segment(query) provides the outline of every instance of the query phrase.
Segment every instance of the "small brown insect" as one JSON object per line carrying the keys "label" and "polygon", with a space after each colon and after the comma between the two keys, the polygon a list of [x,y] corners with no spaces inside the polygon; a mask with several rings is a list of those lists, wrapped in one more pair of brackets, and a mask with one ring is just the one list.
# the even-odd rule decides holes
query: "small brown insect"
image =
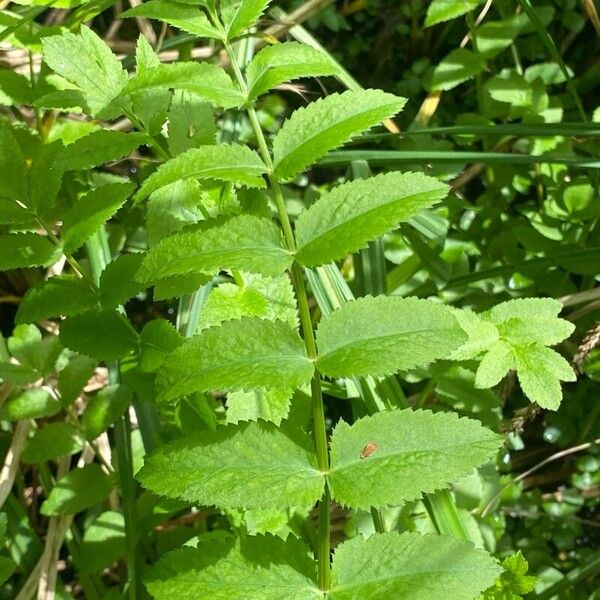
{"label": "small brown insect", "polygon": [[364,446],[360,453],[360,457],[361,459],[365,459],[372,455],[378,448],[378,444],[373,441],[368,443],[368,444]]}

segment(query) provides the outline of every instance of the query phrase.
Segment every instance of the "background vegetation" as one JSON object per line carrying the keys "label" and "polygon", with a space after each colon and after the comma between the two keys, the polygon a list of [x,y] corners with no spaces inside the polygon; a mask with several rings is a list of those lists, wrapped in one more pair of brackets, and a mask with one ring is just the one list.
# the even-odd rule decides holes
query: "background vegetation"
{"label": "background vegetation", "polygon": [[[368,293],[440,298],[445,304],[482,311],[511,298],[546,296],[561,300],[564,317],[577,326],[574,334],[557,348],[578,371],[578,381],[563,385],[564,397],[558,410],[544,410],[526,399],[511,373],[492,391],[475,388],[475,368],[443,363],[406,373],[394,383],[411,406],[446,410],[469,416],[506,435],[507,445],[496,464],[458,482],[451,494],[470,539],[502,560],[520,550],[536,583],[525,578],[525,562],[514,558],[513,579],[493,598],[596,598],[600,584],[600,382],[600,315],[599,150],[600,21],[594,0],[466,0],[425,2],[417,0],[277,1],[261,19],[260,35],[236,43],[241,60],[251,56],[254,44],[293,38],[324,49],[345,69],[340,77],[286,84],[258,100],[258,116],[263,129],[273,134],[292,110],[321,95],[361,87],[378,87],[409,99],[401,115],[335,153],[285,188],[287,209],[293,216],[331,183],[390,169],[421,171],[449,182],[453,191],[442,207],[339,265],[342,275],[322,267],[317,274],[343,299]],[[0,274],[0,345],[1,453],[6,457],[0,478],[2,598],[33,597],[45,577],[60,598],[114,598],[160,556],[202,532],[243,528],[249,532],[299,533],[297,515],[245,515],[156,502],[132,480],[111,481],[112,464],[127,462],[137,472],[146,450],[185,432],[207,429],[223,419],[224,401],[219,396],[171,408],[157,407],[150,383],[122,361],[120,384],[111,364],[65,353],[57,335],[60,319],[32,318],[38,325],[17,325],[19,304],[28,290],[52,274],[82,271],[95,279],[109,258],[144,250],[168,218],[129,201],[69,261],[59,260],[49,268],[17,268]],[[207,41],[146,18],[118,19],[129,4],[104,0],[0,2],[0,120],[11,124],[25,157],[32,154],[34,131],[47,141],[73,142],[100,124],[120,132],[132,129],[131,120],[91,119],[38,98],[51,93],[40,59],[40,38],[87,24],[107,42],[126,67],[131,68],[140,31],[165,62],[194,59],[225,63],[225,57]],[[136,289],[122,292],[126,280],[116,280],[113,295],[137,330],[160,315],[188,336],[204,317],[194,287],[180,299]],[[145,146],[96,168],[70,172],[69,187],[77,194],[95,181],[116,181],[115,176],[139,184],[155,167],[161,152]],[[361,413],[358,388],[343,381],[332,381],[325,389],[327,426]],[[444,530],[427,505],[415,501],[385,515],[392,527],[410,531]],[[333,543],[373,527],[369,513],[334,507]],[[94,465],[85,481],[77,482],[75,499],[50,496],[56,481],[78,462]],[[253,135],[247,118],[230,109],[217,116],[219,135],[249,141]],[[19,177],[6,146],[2,146],[0,184]],[[318,285],[309,279],[314,320],[325,310]],[[2,204],[0,233],[19,220]],[[185,223],[194,207],[180,206],[167,217]],[[76,503],[50,518],[49,500]],[[47,431],[50,423],[56,427],[46,440],[28,441],[33,431]],[[62,399],[60,411],[48,407],[57,389]],[[125,528],[130,510],[136,511],[135,530]],[[224,198],[211,198],[216,215]],[[293,405],[303,411],[302,398]]]}

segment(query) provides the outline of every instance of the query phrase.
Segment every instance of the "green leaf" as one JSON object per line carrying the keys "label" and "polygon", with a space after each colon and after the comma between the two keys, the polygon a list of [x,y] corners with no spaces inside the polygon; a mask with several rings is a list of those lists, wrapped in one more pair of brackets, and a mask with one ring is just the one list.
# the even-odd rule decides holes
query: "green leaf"
{"label": "green leaf", "polygon": [[[84,530],[83,539],[78,548],[78,569],[81,574],[96,574],[109,567],[126,553],[126,537],[123,513],[113,511],[107,511],[102,513],[90,524]],[[108,600],[108,595],[104,595],[104,600]]]}
{"label": "green leaf", "polygon": [[119,210],[134,189],[134,185],[130,183],[111,183],[95,188],[77,200],[65,214],[63,220],[62,236],[65,253],[71,254],[80,247],[109,219]]}
{"label": "green leaf", "polygon": [[173,233],[180,231],[187,225],[193,224],[205,219],[200,201],[201,191],[199,182],[194,179],[184,179],[166,186],[152,193],[148,200],[146,223],[150,247],[154,245],[161,239]]}
{"label": "green leaf", "polygon": [[82,511],[104,500],[113,488],[112,478],[105,474],[101,467],[96,464],[88,464],[82,468],[78,468],[59,479],[40,509],[41,514],[48,516],[74,514]]}
{"label": "green leaf", "polygon": [[144,253],[135,253],[133,254],[121,255],[107,265],[103,271],[100,278],[100,291],[102,307],[106,309],[114,308],[122,304],[144,290],[145,286],[137,281],[135,277],[144,257]]}
{"label": "green leaf", "polygon": [[298,334],[286,323],[257,318],[245,318],[226,322],[220,326],[207,329],[192,338],[172,353],[171,357],[165,362],[158,376],[158,384],[162,391],[160,397],[164,400],[170,400],[190,393],[219,390],[232,391],[243,389],[263,388],[267,389],[287,387],[292,388],[299,387],[310,380],[314,369],[312,361],[306,356],[303,343]]}
{"label": "green leaf", "polygon": [[526,320],[531,318],[540,317],[544,317],[548,318],[557,317],[563,308],[563,304],[559,301],[551,298],[522,298],[507,301],[496,305],[488,311],[487,315],[490,321],[496,324],[500,324],[509,319],[518,317]]}
{"label": "green leaf", "polygon": [[335,75],[339,72],[337,66],[327,54],[308,45],[295,42],[286,42],[263,48],[258,52],[246,68],[246,75],[248,82],[248,99],[251,100],[267,92],[278,85],[299,78]]}
{"label": "green leaf", "polygon": [[469,360],[478,357],[481,353],[486,351],[499,340],[499,333],[497,327],[492,323],[483,319],[472,311],[465,309],[454,309],[453,307],[452,312],[467,335],[469,340],[451,354],[450,360]]}
{"label": "green leaf", "polygon": [[148,142],[147,135],[140,133],[127,133],[106,129],[98,129],[66,145],[56,160],[55,167],[65,171],[86,170],[127,156],[141,145]]}
{"label": "green leaf", "polygon": [[169,322],[164,319],[157,319],[147,323],[142,330],[140,336],[140,343],[141,351],[139,367],[142,372],[150,372],[157,371],[168,357],[184,342],[183,336]]}
{"label": "green leaf", "polygon": [[81,420],[81,425],[87,440],[94,440],[110,427],[109,426],[123,414],[132,400],[132,390],[126,385],[113,384],[105,387],[99,391],[96,395],[89,399]]}
{"label": "green leaf", "polygon": [[139,73],[129,81],[124,90],[124,94],[146,89],[159,88],[191,91],[204,100],[218,107],[227,108],[239,107],[243,104],[244,98],[241,92],[223,69],[211,63],[185,62],[175,62],[177,63],[162,64]]}
{"label": "green leaf", "polygon": [[265,10],[271,0],[221,0],[219,5],[222,20],[225,26],[226,38],[230,40],[242,34],[245,30],[254,25]]}
{"label": "green leaf", "polygon": [[514,367],[514,358],[510,346],[501,341],[499,341],[491,346],[481,361],[476,374],[475,387],[480,388],[489,388],[497,385],[507,372]]}
{"label": "green leaf", "polygon": [[239,273],[239,284],[229,283],[224,283],[212,289],[199,317],[198,330],[221,324],[223,321],[245,317],[260,317],[274,320],[279,319],[286,322],[293,328],[298,327],[297,307],[293,288],[288,274],[272,277],[265,277],[249,273]]}
{"label": "green leaf", "polygon": [[351,425],[339,421],[333,432],[331,443],[331,467],[327,476],[333,498],[344,505],[358,509],[381,508],[419,498],[423,494],[443,488],[469,474],[477,467],[493,459],[502,442],[502,438],[484,427],[476,420],[458,418],[456,414],[407,409],[379,413],[360,419]]}
{"label": "green leaf", "polygon": [[4,122],[0,122],[0,197],[26,202],[28,197],[27,182],[27,170],[24,156],[17,140],[10,126]]}
{"label": "green leaf", "polygon": [[126,356],[129,352],[137,350],[139,344],[138,335],[126,318],[115,310],[95,310],[69,317],[62,323],[60,331],[60,339],[63,344],[72,350],[99,360],[117,360]]}
{"label": "green leaf", "polygon": [[21,456],[23,462],[32,464],[45,462],[63,456],[75,454],[83,448],[85,441],[78,428],[70,424],[62,422],[58,422],[49,424],[36,431],[33,437],[29,439],[25,447]]}
{"label": "green leaf", "polygon": [[213,276],[200,273],[182,275],[176,275],[158,280],[155,284],[153,292],[153,298],[155,301],[160,300],[164,300],[183,296],[187,294],[191,294],[210,281]]}
{"label": "green leaf", "polygon": [[265,182],[263,176],[266,171],[266,167],[258,155],[247,147],[235,144],[229,145],[202,146],[198,148],[192,148],[161,165],[156,172],[146,179],[134,198],[137,202],[150,195],[154,191],[179,180],[191,178],[210,180],[229,181],[236,184],[252,187],[265,188]]}
{"label": "green leaf", "polygon": [[191,148],[196,148],[203,145],[212,145],[216,143],[217,131],[213,110],[210,104],[199,99],[194,93],[181,90],[177,90],[174,94],[168,115],[169,122],[168,129],[168,143],[170,152],[174,156],[182,153]]}
{"label": "green leaf", "polygon": [[452,89],[467,80],[483,71],[486,67],[485,60],[478,54],[463,48],[459,48],[449,53],[434,69],[429,87],[431,91],[448,90]]}
{"label": "green leaf", "polygon": [[325,264],[366,247],[368,243],[413,217],[419,210],[433,206],[446,196],[448,189],[446,185],[431,177],[418,173],[406,173],[392,172],[363,180],[359,179],[343,184],[324,194],[306,211],[300,214],[296,224],[296,232],[298,248],[297,259],[302,265],[310,267]]}
{"label": "green leaf", "polygon": [[331,589],[327,597],[333,600],[353,600],[361,598],[406,598],[412,600],[461,600],[472,599],[492,584],[501,571],[495,560],[485,551],[474,548],[472,543],[450,537],[407,532],[400,534],[394,532],[373,535],[367,539],[358,536],[341,544],[335,551],[333,563]]}
{"label": "green leaf", "polygon": [[429,27],[455,18],[472,11],[484,1],[482,0],[432,0],[427,11],[425,22],[425,27]]}
{"label": "green leaf", "polygon": [[289,389],[271,389],[269,390],[259,390],[230,392],[227,396],[227,408],[226,419],[227,423],[237,423],[241,421],[253,421],[262,420],[278,424],[289,415],[290,403],[294,392]]}
{"label": "green leaf", "polygon": [[567,338],[574,332],[575,328],[574,324],[566,320],[555,317],[536,317],[526,319],[518,318],[512,318],[505,321],[498,326],[499,333],[503,340],[512,345],[516,345],[530,343],[538,343],[544,345],[555,345]]}
{"label": "green leaf", "polygon": [[499,577],[493,586],[483,593],[481,600],[519,600],[525,595],[534,590],[537,578],[532,576],[526,575],[529,566],[520,550],[515,554],[509,556],[502,561],[502,566],[505,570]]}
{"label": "green leaf", "polygon": [[109,106],[120,93],[127,82],[127,75],[118,59],[101,39],[86,26],[81,26],[79,36],[67,31],[57,36],[42,37],[43,58],[47,65],[81,91],[86,104],[85,108],[92,116],[96,116]]}
{"label": "green leaf", "polygon": [[32,383],[41,378],[43,376],[38,371],[27,365],[16,364],[4,362],[0,362],[0,380],[4,382],[9,382],[18,385],[23,385]]}
{"label": "green leaf", "polygon": [[437,303],[422,299],[379,296],[362,298],[345,304],[322,319],[317,329],[317,341],[318,351],[317,368],[322,374],[332,377],[343,377],[373,375],[384,375],[426,364],[447,356],[468,338],[449,309]]}
{"label": "green leaf", "polygon": [[61,187],[64,171],[58,162],[64,151],[64,146],[61,140],[43,144],[33,159],[29,172],[29,196],[27,204],[28,208],[42,216],[51,208],[55,206],[57,197]]}
{"label": "green leaf", "polygon": [[235,269],[275,276],[281,274],[292,264],[293,255],[284,247],[281,232],[272,221],[248,215],[240,215],[227,220],[220,219],[212,221],[207,221],[164,239],[148,251],[137,276],[140,281],[148,282],[174,275],[193,273],[201,273],[212,274],[224,269]]}
{"label": "green leaf", "polygon": [[162,447],[147,458],[138,478],[143,485],[154,493],[172,498],[178,498],[201,505],[243,509],[248,508],[284,508],[290,506],[312,506],[322,494],[324,485],[324,476],[316,467],[316,461],[310,440],[298,431],[291,433],[265,423],[251,423],[239,426],[218,427],[216,431],[205,431]]}
{"label": "green leaf", "polygon": [[155,19],[159,20],[178,28],[186,32],[205,38],[210,38],[221,39],[221,35],[219,31],[212,26],[206,15],[195,7],[190,5],[168,0],[151,0],[139,5],[131,8],[120,14],[120,18],[135,17],[141,17]]}
{"label": "green leaf", "polygon": [[575,373],[567,361],[557,352],[538,344],[532,344],[513,349],[519,382],[523,391],[530,401],[535,402],[543,408],[554,410],[559,408],[562,398],[562,392],[560,381],[576,381]]}
{"label": "green leaf", "polygon": [[25,233],[12,233],[0,235],[0,271],[37,266],[48,266],[56,262],[61,254],[61,249],[50,242],[47,237],[31,232]]}
{"label": "green leaf", "polygon": [[378,90],[364,90],[348,91],[341,94],[332,94],[295,111],[278,132],[273,141],[274,167],[274,176],[282,180],[290,179],[331,150],[341,146],[358,134],[365,132],[375,125],[399,112],[407,100]]}
{"label": "green leaf", "polygon": [[57,400],[51,396],[47,390],[39,388],[34,388],[15,393],[4,402],[0,408],[0,418],[13,421],[51,416],[55,415],[61,410],[61,406]]}
{"label": "green leaf", "polygon": [[21,301],[15,318],[16,323],[27,323],[55,317],[73,315],[98,307],[98,293],[89,283],[84,280],[70,276],[58,276],[38,283],[29,289]]}
{"label": "green leaf", "polygon": [[198,548],[187,547],[166,554],[155,564],[146,580],[146,586],[156,600],[230,600],[234,599],[255,600],[321,600],[324,596],[315,583],[315,563],[303,542],[291,536],[285,541],[275,536],[245,536],[238,540],[232,550],[232,542],[208,539],[204,534],[200,539]]}
{"label": "green leaf", "polygon": [[97,365],[96,361],[86,356],[75,356],[58,375],[58,390],[61,395],[61,406],[67,406],[76,400],[94,373]]}

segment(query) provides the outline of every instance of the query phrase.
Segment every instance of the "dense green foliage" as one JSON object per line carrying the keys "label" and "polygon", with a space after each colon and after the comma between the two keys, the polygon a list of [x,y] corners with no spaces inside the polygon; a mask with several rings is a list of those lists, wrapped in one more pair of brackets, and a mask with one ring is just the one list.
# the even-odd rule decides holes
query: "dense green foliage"
{"label": "dense green foliage", "polygon": [[0,20],[0,43],[12,52],[0,74],[0,279],[4,336],[0,336],[0,413],[4,461],[0,476],[0,598],[286,599],[481,600],[596,597],[600,567],[597,510],[600,494],[599,325],[599,218],[597,64],[600,24],[593,2],[509,0],[368,1],[168,0],[122,3],[31,0],[5,4]]}

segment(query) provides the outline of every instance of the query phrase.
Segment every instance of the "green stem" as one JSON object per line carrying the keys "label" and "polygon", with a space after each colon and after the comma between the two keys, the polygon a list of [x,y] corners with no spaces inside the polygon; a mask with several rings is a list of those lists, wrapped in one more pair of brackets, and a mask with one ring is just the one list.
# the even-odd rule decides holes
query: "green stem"
{"label": "green stem", "polygon": [[[296,244],[285,202],[279,181],[273,176],[273,163],[264,134],[254,108],[249,101],[246,107],[262,158],[267,168],[269,180],[287,248],[295,252]],[[329,491],[327,487],[319,504],[318,512],[319,518],[317,552],[319,586],[324,592],[330,588],[330,516],[331,504]],[[311,391],[314,434],[318,468],[326,473],[329,468],[329,458],[323,399],[319,372],[315,370],[311,383]],[[300,320],[307,354],[314,361],[317,355],[316,345],[304,277],[301,266],[294,261],[291,272],[298,303]],[[235,77],[242,92],[247,96],[248,87],[230,44],[225,40],[224,46],[230,60]]]}

